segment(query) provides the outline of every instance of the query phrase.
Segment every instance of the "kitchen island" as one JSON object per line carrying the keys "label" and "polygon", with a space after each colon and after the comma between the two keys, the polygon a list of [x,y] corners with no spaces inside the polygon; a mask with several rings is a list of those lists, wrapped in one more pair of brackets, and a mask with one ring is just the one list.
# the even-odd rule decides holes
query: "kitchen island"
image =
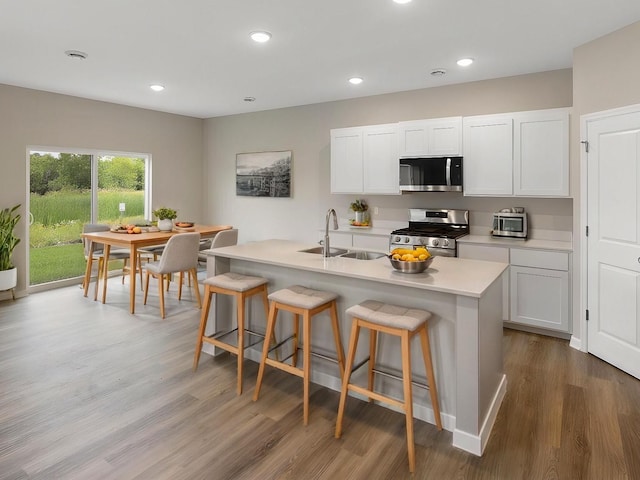
{"label": "kitchen island", "polygon": [[[343,344],[347,345],[351,322],[343,313],[346,308],[367,299],[428,310],[434,314],[429,323],[432,354],[444,428],[453,432],[453,445],[476,455],[482,455],[506,389],[502,351],[502,275],[508,264],[442,257],[436,257],[428,270],[419,274],[403,274],[393,270],[387,258],[367,260],[339,257],[329,257],[300,251],[314,246],[289,240],[267,240],[208,250],[208,276],[229,271],[268,278],[270,291],[297,284],[316,289],[339,293],[338,307]],[[378,362],[390,372],[400,371],[400,346],[396,339],[382,337],[379,343]],[[319,361],[312,366],[312,381],[338,391],[342,385],[336,366],[329,362]],[[313,350],[330,352],[333,339],[329,320],[321,314],[312,323]],[[434,424],[428,390],[414,387],[414,417]],[[231,309],[222,296],[216,303],[215,313],[209,321],[213,330],[228,327]],[[402,399],[402,383],[391,377],[379,376],[375,388]],[[266,325],[263,307],[257,301],[249,305],[248,311],[252,326],[258,330]],[[415,377],[424,378],[425,374],[418,342],[412,345],[412,366]],[[368,342],[364,334],[360,341],[355,363],[366,359]],[[280,321],[277,333],[281,339],[289,333],[290,322]],[[248,350],[245,357],[259,361],[259,350]],[[366,377],[366,369],[362,369],[362,378]]]}

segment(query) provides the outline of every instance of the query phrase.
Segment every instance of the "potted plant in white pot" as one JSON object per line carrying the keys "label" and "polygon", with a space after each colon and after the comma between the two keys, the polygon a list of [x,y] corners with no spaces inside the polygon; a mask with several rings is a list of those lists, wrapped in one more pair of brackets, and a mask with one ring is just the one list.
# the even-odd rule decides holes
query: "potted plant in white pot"
{"label": "potted plant in white pot", "polygon": [[162,231],[171,231],[173,228],[173,221],[177,216],[177,211],[170,208],[162,207],[157,209],[152,212],[154,216],[158,218],[158,229]]}
{"label": "potted plant in white pot", "polygon": [[19,204],[11,208],[6,208],[0,211],[0,291],[13,289],[17,284],[17,269],[12,263],[11,259],[13,251],[21,240],[15,235],[15,228],[21,217],[21,215],[16,212],[21,205]]}

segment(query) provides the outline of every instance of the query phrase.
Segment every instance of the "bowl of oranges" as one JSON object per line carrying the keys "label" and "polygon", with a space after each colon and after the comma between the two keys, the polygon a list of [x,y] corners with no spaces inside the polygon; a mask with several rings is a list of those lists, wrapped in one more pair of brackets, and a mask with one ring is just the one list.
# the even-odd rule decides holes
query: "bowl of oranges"
{"label": "bowl of oranges", "polygon": [[397,248],[390,252],[388,256],[390,263],[395,270],[404,273],[422,273],[430,266],[434,259],[425,247],[419,247],[415,249],[409,249]]}

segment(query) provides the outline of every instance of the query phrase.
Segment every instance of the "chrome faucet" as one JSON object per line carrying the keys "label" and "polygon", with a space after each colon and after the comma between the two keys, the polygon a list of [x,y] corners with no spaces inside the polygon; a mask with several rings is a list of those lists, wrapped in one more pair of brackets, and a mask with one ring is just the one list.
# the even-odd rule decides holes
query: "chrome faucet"
{"label": "chrome faucet", "polygon": [[330,250],[329,227],[329,223],[331,215],[333,214],[334,221],[333,224],[333,229],[336,230],[338,229],[338,224],[337,215],[335,210],[331,208],[327,211],[326,220],[325,233],[323,245],[323,257],[330,257]]}

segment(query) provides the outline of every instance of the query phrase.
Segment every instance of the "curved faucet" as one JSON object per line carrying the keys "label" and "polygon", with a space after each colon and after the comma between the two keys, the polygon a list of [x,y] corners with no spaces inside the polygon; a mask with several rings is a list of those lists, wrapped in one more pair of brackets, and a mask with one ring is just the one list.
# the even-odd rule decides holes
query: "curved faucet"
{"label": "curved faucet", "polygon": [[332,208],[328,210],[326,217],[325,233],[323,247],[323,257],[330,257],[330,250],[329,227],[329,222],[332,214],[334,219],[333,225],[333,229],[336,230],[338,229],[338,223],[336,211]]}

